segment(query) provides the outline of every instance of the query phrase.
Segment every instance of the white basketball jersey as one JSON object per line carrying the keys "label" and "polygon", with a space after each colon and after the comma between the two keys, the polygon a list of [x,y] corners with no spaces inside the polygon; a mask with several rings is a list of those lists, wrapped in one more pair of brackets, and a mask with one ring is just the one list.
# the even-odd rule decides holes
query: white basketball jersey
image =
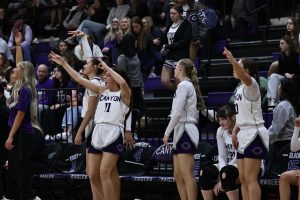
{"label": "white basketball jersey", "polygon": [[[241,84],[237,89],[235,95],[235,101],[237,112],[236,119],[236,123],[237,127],[256,125],[260,125],[264,124],[264,121],[262,115],[261,102],[261,98],[260,94],[258,100],[252,101],[248,100],[244,94],[244,93],[247,88],[245,84]],[[252,78],[252,82],[256,80]]]}
{"label": "white basketball jersey", "polygon": [[129,109],[129,108],[121,99],[121,91],[114,92],[108,91],[110,90],[106,90],[100,95],[98,104],[95,115],[95,123],[97,124],[104,123],[116,125],[123,127],[124,127],[125,117],[126,113],[128,113]]}
{"label": "white basketball jersey", "polygon": [[[221,127],[219,127],[217,131],[217,139],[218,144],[224,144],[221,146],[218,145],[218,150],[224,153],[226,152],[226,154],[223,154],[228,156],[220,159],[223,159],[227,165],[236,165],[236,151],[233,147],[232,142],[232,137],[228,130],[224,129]],[[219,141],[220,140],[222,141]],[[220,154],[219,155],[220,157]]]}

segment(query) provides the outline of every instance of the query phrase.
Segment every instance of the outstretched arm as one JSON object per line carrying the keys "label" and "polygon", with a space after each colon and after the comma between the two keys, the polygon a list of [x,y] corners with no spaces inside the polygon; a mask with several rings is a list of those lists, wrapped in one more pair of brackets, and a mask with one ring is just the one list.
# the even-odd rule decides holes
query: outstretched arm
{"label": "outstretched arm", "polygon": [[247,86],[251,85],[252,81],[251,77],[249,75],[237,61],[233,56],[231,52],[226,48],[224,48],[223,56],[224,55],[225,55],[229,62],[232,64],[234,73],[237,79],[241,80],[246,86]]}
{"label": "outstretched arm", "polygon": [[101,94],[105,89],[105,87],[97,85],[84,78],[67,63],[60,55],[56,54],[53,52],[51,52],[49,56],[50,60],[56,63],[64,68],[73,79],[81,85],[85,87],[98,94]]}
{"label": "outstretched arm", "polygon": [[127,83],[125,79],[120,75],[112,69],[109,67],[107,65],[100,57],[99,59],[100,63],[100,67],[106,71],[106,72],[112,76],[112,77],[117,83],[120,87],[121,93],[121,97],[124,103],[128,106],[130,105],[131,96],[131,92],[130,88]]}

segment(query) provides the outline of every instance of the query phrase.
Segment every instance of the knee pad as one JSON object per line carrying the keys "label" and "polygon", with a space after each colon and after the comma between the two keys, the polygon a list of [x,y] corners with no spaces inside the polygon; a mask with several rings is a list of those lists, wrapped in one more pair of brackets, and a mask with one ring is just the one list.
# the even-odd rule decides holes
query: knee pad
{"label": "knee pad", "polygon": [[200,169],[199,178],[199,185],[202,190],[209,190],[213,189],[217,182],[218,182],[219,176],[219,172],[218,168],[215,165],[211,165]]}
{"label": "knee pad", "polygon": [[238,178],[239,174],[238,169],[234,166],[230,165],[226,165],[228,166],[223,167],[220,172],[220,176],[222,187],[225,192],[235,190],[239,187],[238,186],[236,179]]}

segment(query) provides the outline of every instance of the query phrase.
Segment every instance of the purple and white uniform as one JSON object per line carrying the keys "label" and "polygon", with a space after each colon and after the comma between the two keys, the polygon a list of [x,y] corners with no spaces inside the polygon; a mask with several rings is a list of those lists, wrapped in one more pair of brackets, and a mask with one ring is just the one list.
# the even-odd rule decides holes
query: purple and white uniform
{"label": "purple and white uniform", "polygon": [[122,154],[124,149],[123,145],[124,131],[124,127],[125,117],[129,110],[129,107],[122,101],[121,96],[121,91],[114,92],[108,91],[110,90],[105,90],[100,96],[94,119],[96,125],[93,132],[91,146],[92,144],[93,149],[99,152],[103,151],[118,154]]}
{"label": "purple and white uniform", "polygon": [[195,153],[195,149],[197,148],[199,139],[199,133],[196,124],[199,118],[199,112],[197,108],[197,96],[192,82],[188,78],[178,84],[178,86],[173,99],[171,114],[170,115],[171,119],[167,128],[165,132],[165,136],[169,136],[172,131],[174,130],[173,145],[174,153]]}

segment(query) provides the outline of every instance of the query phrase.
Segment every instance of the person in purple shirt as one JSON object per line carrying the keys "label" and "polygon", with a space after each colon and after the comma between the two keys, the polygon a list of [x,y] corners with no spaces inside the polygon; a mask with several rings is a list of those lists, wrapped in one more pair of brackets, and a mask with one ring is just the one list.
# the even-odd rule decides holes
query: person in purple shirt
{"label": "person in purple shirt", "polygon": [[36,133],[34,129],[34,124],[36,124],[37,114],[37,94],[35,86],[34,68],[31,62],[25,61],[20,61],[14,71],[17,81],[12,91],[12,95],[8,98],[8,102],[10,110],[10,114],[8,124],[11,128],[7,139],[5,143],[5,148],[10,151],[8,152],[9,174],[16,183],[15,187],[17,191],[16,195],[19,195],[14,199],[33,199],[32,185],[31,160],[36,148],[35,145],[37,131]]}
{"label": "person in purple shirt", "polygon": [[36,89],[37,89],[38,99],[38,106],[39,110],[42,109],[48,108],[48,106],[53,104],[55,99],[51,98],[51,96],[49,93],[49,91],[45,91],[45,90],[54,88],[54,84],[52,79],[49,79],[49,74],[47,65],[43,64],[42,64],[38,66],[36,74],[37,78]]}

